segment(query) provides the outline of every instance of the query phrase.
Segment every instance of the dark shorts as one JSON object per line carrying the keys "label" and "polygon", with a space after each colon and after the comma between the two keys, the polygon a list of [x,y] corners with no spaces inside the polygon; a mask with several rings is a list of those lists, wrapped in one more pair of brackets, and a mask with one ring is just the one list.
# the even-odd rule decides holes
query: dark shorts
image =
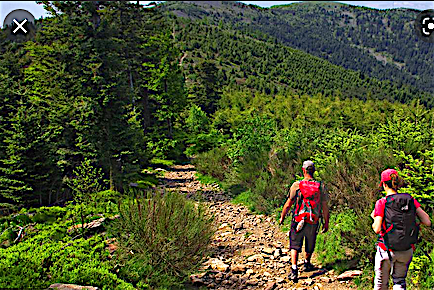
{"label": "dark shorts", "polygon": [[303,241],[305,238],[305,253],[312,253],[314,252],[317,234],[318,224],[311,224],[305,223],[301,231],[296,232],[296,225],[298,224],[293,221],[291,226],[290,241],[290,248],[298,251],[299,253],[301,250],[303,245]]}

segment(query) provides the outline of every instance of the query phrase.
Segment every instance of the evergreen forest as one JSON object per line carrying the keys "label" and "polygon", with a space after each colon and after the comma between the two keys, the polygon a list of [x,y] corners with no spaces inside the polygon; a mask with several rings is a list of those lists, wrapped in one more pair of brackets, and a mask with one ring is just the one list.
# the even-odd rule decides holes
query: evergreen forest
{"label": "evergreen forest", "polygon": [[[45,289],[55,283],[90,285],[104,289],[185,289],[192,286],[188,279],[209,256],[216,225],[203,199],[173,191],[162,191],[159,182],[173,165],[194,164],[200,181],[217,185],[233,203],[245,205],[252,214],[264,215],[277,224],[291,184],[303,178],[300,165],[309,158],[316,166],[315,178],[327,185],[331,218],[329,233],[319,234],[316,247],[317,259],[324,267],[340,273],[352,269],[362,270],[363,274],[351,283],[360,289],[372,288],[376,237],[370,216],[376,201],[386,194],[378,187],[381,171],[393,167],[406,182],[401,191],[410,193],[434,220],[434,45],[417,39],[412,23],[420,11],[409,9],[379,10],[332,2],[301,2],[267,8],[230,1],[169,1],[143,6],[139,2],[113,1],[37,1],[51,16],[36,20],[34,36],[11,41],[9,28],[2,28],[0,35],[0,288]],[[434,230],[423,226],[407,278],[408,289],[434,289]],[[290,217],[279,229],[287,233],[290,227]]]}

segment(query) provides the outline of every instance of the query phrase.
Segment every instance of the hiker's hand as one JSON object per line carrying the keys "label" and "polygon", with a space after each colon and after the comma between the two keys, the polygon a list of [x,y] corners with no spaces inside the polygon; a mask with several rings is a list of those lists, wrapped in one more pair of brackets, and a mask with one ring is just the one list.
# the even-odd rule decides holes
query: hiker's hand
{"label": "hiker's hand", "polygon": [[374,209],[371,214],[372,219],[376,218],[375,217],[374,215],[375,209]]}
{"label": "hiker's hand", "polygon": [[280,226],[281,224],[282,226],[284,219],[280,218],[279,223]]}
{"label": "hiker's hand", "polygon": [[322,233],[326,233],[328,231],[329,227],[329,225],[328,224],[324,224],[323,228]]}

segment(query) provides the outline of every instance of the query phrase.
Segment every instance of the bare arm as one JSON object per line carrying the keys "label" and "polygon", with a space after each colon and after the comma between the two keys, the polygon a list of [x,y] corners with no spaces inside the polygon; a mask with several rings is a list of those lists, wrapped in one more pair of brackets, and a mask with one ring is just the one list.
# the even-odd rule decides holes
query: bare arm
{"label": "bare arm", "polygon": [[328,231],[329,225],[329,208],[327,202],[328,201],[324,199],[322,202],[322,209],[324,220],[324,224],[323,231],[321,232],[326,233]]}
{"label": "bare arm", "polygon": [[294,199],[288,198],[283,208],[281,215],[280,222],[278,223],[282,224],[288,212],[292,206],[294,202]]}
{"label": "bare arm", "polygon": [[416,209],[416,213],[420,220],[422,224],[423,224],[429,227],[431,226],[431,221],[429,215],[423,210],[420,207]]}
{"label": "bare arm", "polygon": [[372,225],[372,227],[375,233],[378,234],[379,234],[381,230],[382,220],[383,222],[383,217],[381,216],[376,216],[375,218],[374,216],[374,221]]}
{"label": "bare arm", "polygon": [[294,203],[296,198],[296,192],[298,188],[298,183],[293,183],[290,189],[290,194],[282,210],[281,217],[279,223],[280,224],[282,224],[288,212]]}

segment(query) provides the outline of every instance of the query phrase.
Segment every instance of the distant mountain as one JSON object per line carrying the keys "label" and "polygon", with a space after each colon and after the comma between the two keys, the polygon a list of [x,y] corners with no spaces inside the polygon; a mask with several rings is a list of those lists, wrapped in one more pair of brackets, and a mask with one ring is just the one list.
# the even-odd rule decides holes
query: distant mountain
{"label": "distant mountain", "polygon": [[[393,82],[386,78],[382,81],[363,72],[347,69],[342,66],[332,64],[330,61],[297,49],[292,48],[276,38],[262,31],[243,28],[236,23],[230,23],[224,20],[230,18],[221,16],[228,11],[235,16],[246,11],[252,14],[269,13],[269,10],[232,3],[233,7],[224,2],[210,2],[210,4],[180,3],[165,2],[158,9],[165,9],[168,20],[173,19],[172,34],[181,52],[180,63],[183,67],[191,97],[196,98],[197,102],[210,113],[215,109],[215,101],[219,99],[217,91],[226,86],[243,86],[270,94],[274,94],[282,90],[291,90],[299,94],[305,93],[312,95],[319,93],[330,96],[341,96],[345,98],[374,99],[384,99],[406,103],[419,98],[422,103],[430,107],[434,106],[434,94],[422,90],[413,85],[403,82]],[[214,11],[215,17],[210,17],[208,10]]]}
{"label": "distant mountain", "polygon": [[401,9],[379,10],[331,2],[304,2],[266,8],[229,1],[190,1],[176,2],[168,1],[162,4],[161,8],[179,17],[188,18],[193,21],[204,20],[209,24],[224,26],[248,34],[253,34],[264,40],[271,39],[287,46],[301,50],[329,61],[344,68],[353,70],[380,80],[388,80],[400,88],[404,84],[412,86],[424,91],[434,92],[434,45],[418,40],[413,31],[413,22],[419,11],[410,9]]}

